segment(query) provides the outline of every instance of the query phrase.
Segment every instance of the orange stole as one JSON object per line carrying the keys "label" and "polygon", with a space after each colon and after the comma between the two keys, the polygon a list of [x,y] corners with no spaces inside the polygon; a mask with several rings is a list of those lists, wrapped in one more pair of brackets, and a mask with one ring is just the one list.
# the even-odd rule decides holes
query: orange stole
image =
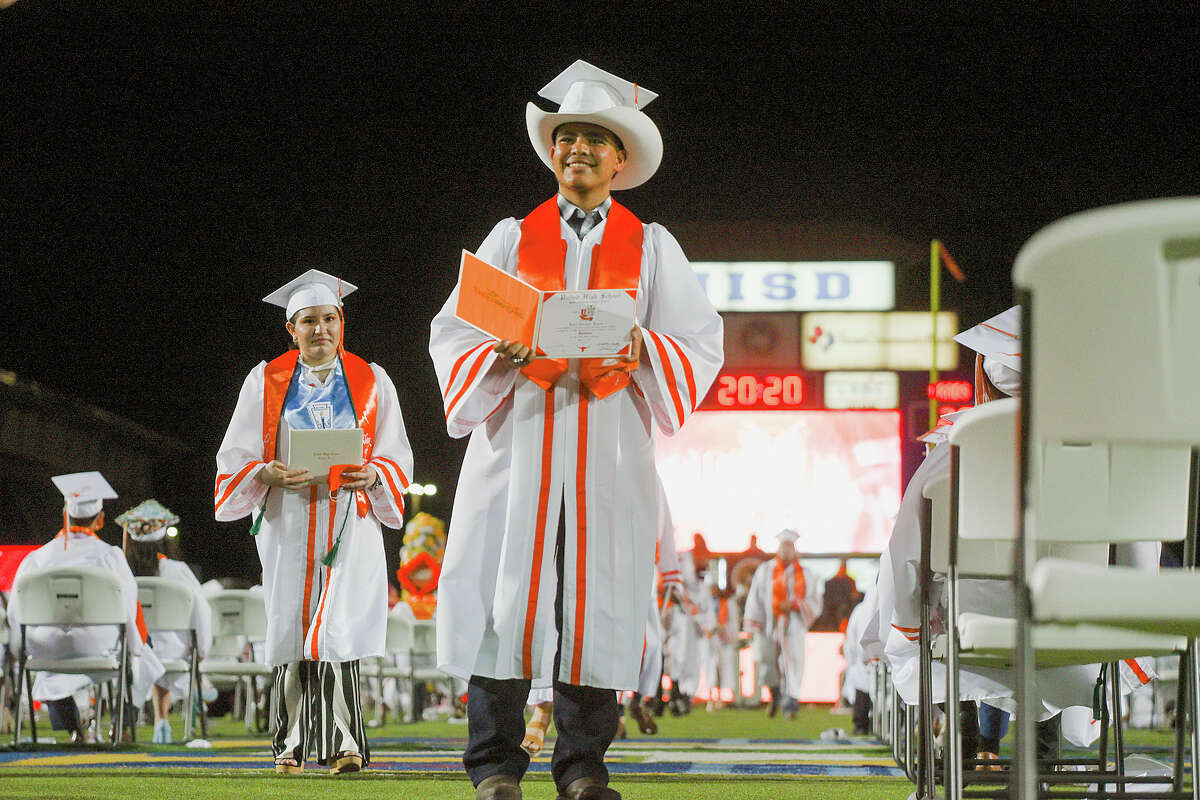
{"label": "orange stole", "polygon": [[[563,290],[565,286],[565,257],[568,244],[562,239],[561,216],[556,198],[551,198],[533,210],[521,223],[517,270],[518,277],[542,290]],[[641,221],[626,208],[612,201],[601,241],[593,250],[588,289],[636,289],[639,283],[642,253],[643,227]],[[636,362],[603,363],[611,359],[581,359],[580,379],[594,396],[604,398],[626,387],[630,381],[629,373],[638,366]],[[521,370],[530,379],[548,391],[567,369],[566,359],[539,358]]]}
{"label": "orange stole", "polygon": [[[290,350],[267,364],[264,376],[263,431],[263,461],[269,463],[275,458],[279,425],[287,392],[299,359],[299,350]],[[376,426],[378,397],[374,374],[366,361],[351,353],[344,351],[340,354],[351,400],[359,426],[363,431],[363,465],[370,460]],[[358,517],[365,517],[369,508],[365,495],[360,490],[356,494]]]}
{"label": "orange stole", "polygon": [[[787,586],[784,579],[787,565],[776,557],[773,570],[772,605],[773,614],[777,617],[786,615],[787,611],[784,607],[787,601]],[[802,602],[806,594],[806,583],[802,568],[797,559],[793,560],[794,568],[794,576],[793,597],[796,603]]]}

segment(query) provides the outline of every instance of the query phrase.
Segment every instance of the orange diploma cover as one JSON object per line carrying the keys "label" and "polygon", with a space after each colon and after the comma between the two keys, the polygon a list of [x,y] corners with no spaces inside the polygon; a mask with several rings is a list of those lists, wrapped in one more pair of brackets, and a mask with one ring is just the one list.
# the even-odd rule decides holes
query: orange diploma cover
{"label": "orange diploma cover", "polygon": [[459,289],[456,316],[482,331],[501,340],[518,341],[532,348],[535,343],[538,313],[542,294],[540,290],[463,250],[460,264]]}
{"label": "orange diploma cover", "polygon": [[609,357],[628,354],[636,311],[637,289],[609,289],[562,291],[543,291],[463,250],[460,267],[459,294],[455,314],[461,319],[479,330],[500,340],[519,341],[533,350],[537,357],[578,358]]}

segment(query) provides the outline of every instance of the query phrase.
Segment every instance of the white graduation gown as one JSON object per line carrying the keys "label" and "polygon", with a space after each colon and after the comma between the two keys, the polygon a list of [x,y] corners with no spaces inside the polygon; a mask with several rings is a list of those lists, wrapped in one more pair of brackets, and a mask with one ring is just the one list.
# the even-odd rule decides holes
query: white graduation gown
{"label": "white graduation gown", "polygon": [[686,551],[679,560],[680,572],[684,593],[680,598],[680,604],[672,604],[665,612],[664,636],[665,670],[678,685],[681,693],[689,697],[693,696],[699,688],[702,668],[710,660],[707,634],[715,627],[715,611],[711,608],[710,597],[702,581],[696,576],[693,553]]}
{"label": "white graduation gown", "polygon": [[[497,362],[491,338],[456,318],[457,286],[431,324],[430,350],[443,394],[448,433],[455,438],[471,435],[460,477],[439,587],[438,626],[438,667],[458,677],[531,678],[536,685],[550,682],[556,646],[554,611],[556,584],[554,552],[560,512],[565,514],[562,651],[559,678],[569,683],[616,689],[636,688],[653,571],[657,500],[653,448],[654,428],[669,435],[678,430],[707,391],[722,363],[722,324],[675,239],[658,224],[645,224],[636,318],[644,336],[643,355],[630,386],[601,400],[582,390],[575,360],[549,393],[506,364]],[[587,288],[593,248],[601,241],[607,219],[580,240],[564,221],[561,225],[565,254],[565,289]],[[515,274],[521,230],[511,217],[498,223],[478,249],[479,258]],[[539,506],[546,516],[539,530]]]}
{"label": "white graduation gown", "polygon": [[[186,563],[172,559],[160,558],[159,563],[159,577],[184,585],[192,592],[194,599],[192,625],[196,632],[198,657],[204,659],[212,643],[212,621],[211,608],[196,576]],[[191,645],[190,635],[185,632],[160,631],[151,633],[150,640],[151,647],[160,660],[186,659]],[[163,675],[157,682],[160,686],[169,689],[175,697],[185,697],[188,691],[189,678],[187,674]]]}
{"label": "white graduation gown", "polygon": [[[920,556],[924,486],[932,480],[949,473],[949,442],[942,442],[932,450],[914,474],[906,488],[891,539],[881,559],[878,586],[879,593],[878,626],[894,685],[906,704],[918,704],[919,688]],[[1092,692],[1100,666],[1080,665],[1035,671],[1035,692],[1043,709],[1038,718],[1043,719],[1072,706],[1090,707]],[[960,700],[984,701],[1003,710],[1014,711],[1015,678],[1010,670],[973,667],[960,669]],[[960,611],[1010,618],[1016,615],[1011,585],[1008,581],[960,579]],[[934,704],[945,701],[945,667],[940,661],[932,664],[932,695]],[[934,603],[944,603],[944,579],[936,578],[930,594]],[[1087,744],[1096,734],[1078,735],[1064,727],[1064,734],[1078,744]],[[1122,667],[1126,690],[1138,682],[1127,665]],[[944,606],[933,623],[935,635],[945,627],[941,622]],[[1140,662],[1139,668],[1145,673],[1154,674],[1148,659]],[[1140,548],[1133,551],[1142,556]]]}
{"label": "white graduation gown", "polygon": [[[664,631],[662,621],[662,612],[658,604],[658,587],[652,583],[650,590],[650,601],[647,606],[645,634],[637,692],[646,697],[653,697],[661,693],[661,682],[663,670]],[[665,593],[668,588],[678,597],[682,597],[684,589],[680,572],[678,554],[675,549],[674,528],[665,494],[660,479],[658,483],[659,499],[656,556],[656,567]]]}
{"label": "white graduation gown", "polygon": [[870,656],[865,654],[861,642],[863,630],[876,611],[876,590],[870,586],[861,602],[853,609],[847,622],[843,652],[846,664],[842,685],[842,697],[851,705],[855,700],[856,691],[861,691],[871,695],[874,701],[874,673]]}
{"label": "white graduation gown", "polygon": [[[783,577],[789,600],[794,600],[794,570],[798,567],[804,570],[805,596],[800,599],[801,609],[788,612],[786,626],[780,627],[772,611],[774,578],[773,574],[776,558],[762,562],[756,569],[748,593],[744,625],[756,635],[756,655],[766,668],[772,651],[778,648],[778,660],[775,666],[781,679],[781,691],[788,696],[798,698],[804,670],[806,635],[808,628],[819,612],[823,582],[817,575],[794,560],[785,568]],[[763,669],[764,674],[770,675],[770,669]]]}
{"label": "white graduation gown", "polygon": [[[57,537],[26,556],[22,561],[14,578],[14,584],[27,572],[50,567],[90,566],[110,570],[121,579],[127,611],[126,636],[129,646],[133,701],[137,703],[146,702],[153,684],[164,672],[161,662],[149,648],[144,646],[137,627],[138,597],[136,582],[121,549],[87,533],[69,533],[68,546],[64,549],[62,536]],[[115,626],[68,626],[39,626],[27,628],[27,648],[32,657],[65,658],[102,655],[116,650],[118,631]],[[38,672],[34,681],[33,696],[36,701],[58,700],[69,696],[106,677],[103,673],[84,675]],[[8,610],[13,649],[20,645],[20,610],[17,596],[12,594]]]}
{"label": "white graduation gown", "polygon": [[[301,660],[342,662],[384,655],[387,608],[386,560],[379,523],[398,530],[403,526],[403,497],[391,488],[407,484],[412,474],[412,455],[394,385],[384,369],[371,363],[377,389],[377,416],[371,463],[386,477],[376,489],[365,493],[371,510],[360,519],[352,495],[340,491],[332,539],[348,515],[333,567],[325,567],[320,560],[329,552],[329,490],[323,483],[313,491],[272,489],[255,478],[263,466],[263,415],[265,362],[260,362],[246,377],[217,458],[218,475],[235,476],[217,487],[223,496],[214,513],[218,521],[230,521],[255,515],[266,497],[266,509],[255,541],[261,562],[268,623],[265,662],[274,667]],[[288,432],[287,419],[280,419],[277,441],[277,458],[287,464]],[[306,586],[310,605],[303,609]],[[311,560],[308,554],[310,540],[314,546]],[[318,655],[312,655],[315,637]]]}

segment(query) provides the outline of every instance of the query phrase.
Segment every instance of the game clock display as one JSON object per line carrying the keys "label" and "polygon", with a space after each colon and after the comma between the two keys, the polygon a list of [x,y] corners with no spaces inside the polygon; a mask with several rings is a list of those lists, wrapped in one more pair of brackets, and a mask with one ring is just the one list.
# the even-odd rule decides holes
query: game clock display
{"label": "game clock display", "polygon": [[817,382],[814,376],[798,373],[723,373],[718,376],[700,408],[708,410],[729,409],[791,410],[821,408],[821,402],[815,390]]}

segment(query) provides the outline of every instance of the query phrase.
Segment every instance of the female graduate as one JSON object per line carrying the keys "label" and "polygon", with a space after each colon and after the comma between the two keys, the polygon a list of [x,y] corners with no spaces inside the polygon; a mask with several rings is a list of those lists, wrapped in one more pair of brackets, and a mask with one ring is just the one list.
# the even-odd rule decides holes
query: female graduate
{"label": "female graduate", "polygon": [[[319,270],[310,270],[263,299],[286,309],[286,329],[296,347],[268,363],[260,362],[246,378],[219,452],[214,498],[216,519],[226,521],[251,516],[262,568],[267,617],[266,662],[274,667],[273,688],[277,695],[273,748],[277,773],[298,773],[313,750],[316,761],[334,774],[356,771],[370,763],[358,692],[359,660],[384,655],[387,608],[386,562],[380,524],[399,529],[403,523],[403,494],[412,473],[412,458],[394,385],[384,369],[344,350],[342,298],[358,288]],[[289,466],[290,433],[298,430],[361,428],[362,455],[321,475]]]}
{"label": "female graduate", "polygon": [[[195,632],[198,656],[202,661],[212,644],[211,610],[198,580],[188,565],[182,561],[168,558],[162,550],[169,527],[179,522],[179,517],[154,499],[148,499],[118,516],[116,521],[124,531],[123,549],[131,571],[135,577],[147,576],[164,578],[185,585],[194,596],[192,627]],[[162,675],[153,686],[154,731],[152,742],[157,743],[170,743],[174,740],[168,714],[173,700],[188,698],[191,676],[185,673]],[[181,631],[156,631],[151,638],[150,647],[161,661],[187,659],[191,648],[191,637]]]}

